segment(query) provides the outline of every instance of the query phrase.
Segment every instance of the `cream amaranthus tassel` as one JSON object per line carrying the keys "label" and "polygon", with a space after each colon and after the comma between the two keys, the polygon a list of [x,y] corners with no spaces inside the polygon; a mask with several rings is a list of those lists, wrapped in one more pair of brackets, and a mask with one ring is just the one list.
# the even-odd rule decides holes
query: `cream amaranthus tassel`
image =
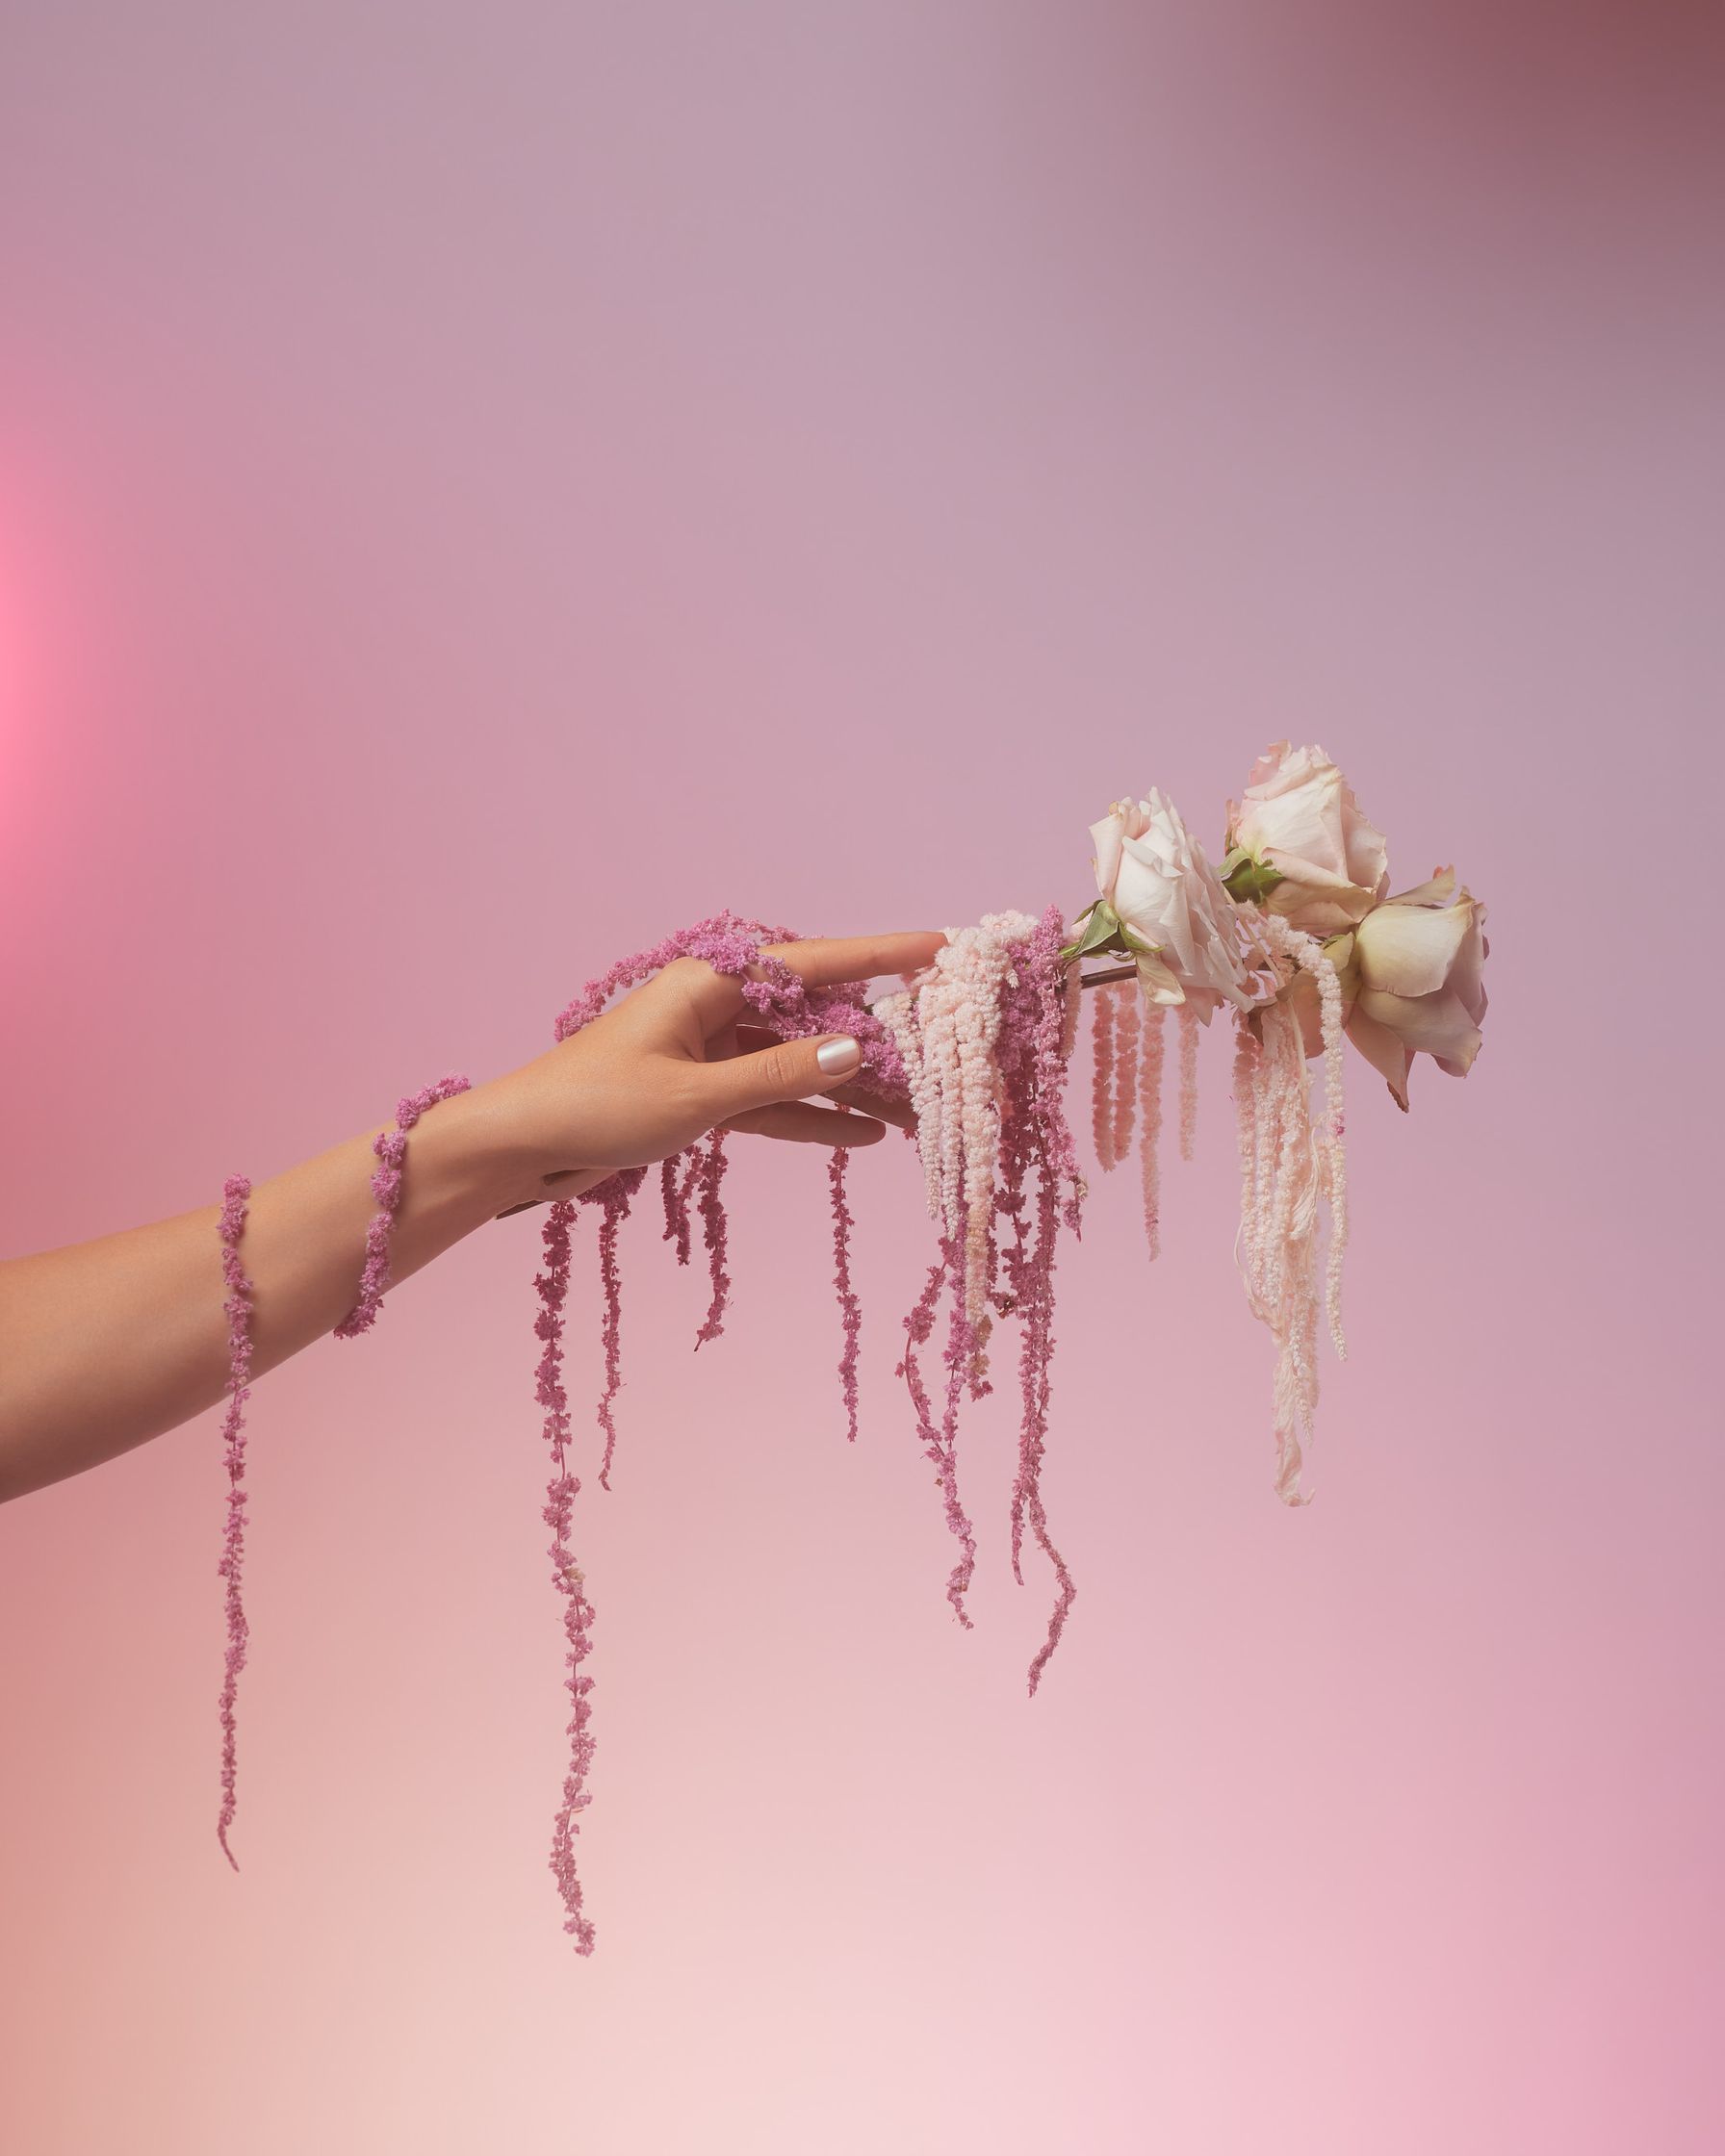
{"label": "cream amaranthus tassel", "polygon": [[[1277,1494],[1291,1505],[1309,1502],[1300,1488],[1303,1439],[1310,1442],[1319,1392],[1316,1357],[1320,1315],[1326,1310],[1337,1355],[1346,1351],[1340,1318],[1340,1272],[1347,1229],[1341,1091],[1342,996],[1335,967],[1316,938],[1273,916],[1264,923],[1268,941],[1279,956],[1314,976],[1319,991],[1324,1041],[1325,1106],[1315,1122],[1300,1026],[1285,999],[1276,998],[1239,1019],[1234,1081],[1242,1179],[1239,1259],[1252,1311],[1269,1329],[1279,1352],[1274,1387]],[[1330,1224],[1328,1259],[1320,1267],[1321,1216],[1327,1209]]]}
{"label": "cream amaranthus tassel", "polygon": [[918,1128],[930,1215],[965,1251],[965,1311],[968,1322],[986,1332],[993,1261],[992,1212],[999,1140],[1000,1084],[992,1056],[1000,1027],[1000,987],[1013,968],[1008,944],[1024,941],[1038,925],[1028,915],[1009,912],[987,915],[978,927],[951,931],[934,965],[912,995],[893,996],[878,1006],[903,1054]]}

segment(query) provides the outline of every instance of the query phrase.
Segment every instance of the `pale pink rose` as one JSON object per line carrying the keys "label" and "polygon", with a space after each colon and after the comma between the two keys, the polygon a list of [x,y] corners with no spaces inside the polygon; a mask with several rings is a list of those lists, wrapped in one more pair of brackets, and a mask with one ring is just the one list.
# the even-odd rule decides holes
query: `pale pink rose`
{"label": "pale pink rose", "polygon": [[1138,954],[1139,976],[1151,1002],[1164,1004],[1191,1003],[1206,1020],[1223,998],[1246,1009],[1252,999],[1243,946],[1241,911],[1223,886],[1197,840],[1189,833],[1176,808],[1153,788],[1146,800],[1117,802],[1108,815],[1092,827],[1097,890],[1118,915],[1156,955]]}
{"label": "pale pink rose", "polygon": [[1284,742],[1271,747],[1253,767],[1238,809],[1230,804],[1229,843],[1278,873],[1281,879],[1261,902],[1298,928],[1324,937],[1352,928],[1381,897],[1386,886],[1385,838],[1366,819],[1340,769],[1315,745],[1294,749]]}
{"label": "pale pink rose", "polygon": [[1446,1073],[1466,1074],[1481,1045],[1480,1026],[1487,1005],[1482,980],[1485,908],[1463,887],[1457,894],[1453,869],[1443,869],[1424,886],[1390,898],[1368,913],[1353,934],[1351,967],[1355,988],[1346,1020],[1349,1037],[1386,1080],[1399,1105],[1406,1109],[1409,1065],[1414,1053],[1429,1052]]}

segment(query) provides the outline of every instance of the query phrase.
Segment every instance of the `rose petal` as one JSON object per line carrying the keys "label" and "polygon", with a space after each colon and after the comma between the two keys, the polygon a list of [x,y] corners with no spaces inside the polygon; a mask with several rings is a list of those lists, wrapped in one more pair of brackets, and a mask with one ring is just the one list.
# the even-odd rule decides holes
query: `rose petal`
{"label": "rose petal", "polygon": [[1476,1026],[1480,1025],[1487,1007],[1487,998],[1482,980],[1482,967],[1487,949],[1483,929],[1487,910],[1464,888],[1456,905],[1469,907],[1472,917],[1447,984],[1460,999]]}
{"label": "rose petal", "polygon": [[1444,907],[1408,906],[1393,902],[1374,909],[1359,925],[1356,937],[1361,982],[1368,988],[1403,997],[1424,997],[1444,988],[1472,921],[1472,905]]}
{"label": "rose petal", "polygon": [[1123,836],[1123,820],[1118,810],[1112,810],[1107,816],[1089,827],[1093,842],[1093,864],[1099,895],[1112,904],[1119,871]]}
{"label": "rose petal", "polygon": [[1352,886],[1319,888],[1297,881],[1286,881],[1272,890],[1264,902],[1266,910],[1283,916],[1292,926],[1323,938],[1354,929],[1376,903],[1370,891]]}
{"label": "rose petal", "polygon": [[1480,1036],[1459,997],[1448,989],[1418,997],[1400,996],[1362,987],[1355,1011],[1394,1032],[1411,1053],[1423,1051],[1458,1065],[1463,1072],[1470,1066],[1480,1045]]}
{"label": "rose petal", "polygon": [[1379,896],[1387,881],[1387,843],[1383,834],[1371,825],[1359,807],[1351,785],[1344,779],[1342,786],[1342,822],[1348,876],[1354,885]]}
{"label": "rose petal", "polygon": [[1408,1107],[1407,1086],[1409,1060],[1408,1051],[1397,1034],[1377,1022],[1364,1010],[1362,996],[1349,1014],[1346,1030],[1350,1041],[1384,1078],[1394,1098],[1404,1112]]}
{"label": "rose petal", "polygon": [[1386,903],[1399,906],[1447,907],[1455,896],[1455,879],[1454,867],[1434,869],[1432,878],[1425,884],[1392,896]]}
{"label": "rose petal", "polygon": [[1135,957],[1139,980],[1148,1000],[1154,1005],[1174,1006],[1186,1001],[1185,991],[1176,976],[1160,958],[1150,954],[1139,953]]}

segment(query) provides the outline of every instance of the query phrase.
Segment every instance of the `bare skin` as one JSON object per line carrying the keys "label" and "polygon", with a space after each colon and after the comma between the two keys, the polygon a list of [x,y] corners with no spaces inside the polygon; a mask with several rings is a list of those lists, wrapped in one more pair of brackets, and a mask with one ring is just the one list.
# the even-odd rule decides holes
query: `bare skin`
{"label": "bare skin", "polygon": [[[391,1280],[406,1278],[500,1213],[588,1190],[617,1168],[659,1161],[717,1126],[796,1142],[866,1146],[885,1135],[879,1108],[816,1061],[822,1040],[773,1043],[748,1026],[739,987],[696,960],[680,960],[572,1038],[522,1067],[431,1109],[413,1130],[391,1250]],[[82,1472],[166,1432],[219,1401],[228,1387],[228,1356],[215,1205],[74,1246],[0,1263],[0,1502]],[[373,1199],[373,1128],[258,1186],[250,1201],[242,1257],[254,1287],[253,1373],[257,1377],[333,1329],[355,1301]],[[917,971],[944,940],[929,932],[781,945],[782,956],[810,987]],[[816,1095],[869,1113],[839,1113]]]}

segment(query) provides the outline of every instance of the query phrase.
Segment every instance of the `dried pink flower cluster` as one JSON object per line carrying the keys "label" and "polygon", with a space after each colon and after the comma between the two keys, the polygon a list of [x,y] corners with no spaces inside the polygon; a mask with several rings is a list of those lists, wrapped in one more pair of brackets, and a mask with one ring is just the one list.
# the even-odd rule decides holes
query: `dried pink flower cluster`
{"label": "dried pink flower cluster", "polygon": [[[869,1010],[860,983],[811,990],[764,946],[793,939],[788,932],[723,913],[666,939],[589,984],[556,1021],[559,1040],[600,1015],[611,997],[681,957],[697,957],[735,980],[761,1025],[781,1040],[847,1032],[863,1053],[856,1083],[882,1099],[913,1104],[940,1253],[907,1323],[907,1349],[900,1367],[961,1553],[947,1589],[961,1622],[977,1546],[957,1487],[957,1425],[963,1400],[989,1392],[987,1347],[995,1317],[1016,1311],[1020,1321],[1020,1433],[1010,1517],[1015,1575],[1021,1578],[1021,1541],[1027,1527],[1054,1570],[1057,1591],[1045,1639],[1029,1671],[1034,1692],[1075,1595],[1070,1574],[1049,1534],[1040,1480],[1047,1432],[1056,1244],[1061,1231],[1077,1226],[1081,1181],[1061,1101],[1075,1025],[1077,989],[1061,958],[1063,923],[1056,908],[1042,918],[1002,914],[954,935],[932,967],[904,993]],[[552,1465],[546,1504],[554,1584],[563,1602],[571,1710],[569,1761],[553,1831],[551,1863],[579,1952],[593,1947],[573,1851],[593,1755],[587,1659],[595,1612],[572,1552],[573,1504],[580,1484],[568,1466],[570,1416],[560,1372],[573,1222],[579,1205],[599,1207],[605,1388],[598,1411],[605,1445],[599,1480],[608,1488],[616,1436],[612,1406],[620,1384],[620,1291],[615,1240],[645,1172],[632,1168],[549,1213],[535,1329],[542,1348],[536,1381]],[[659,1168],[664,1232],[681,1264],[691,1262],[697,1213],[711,1272],[711,1300],[695,1345],[718,1337],[729,1297],[722,1133],[713,1132]],[[849,1439],[858,1434],[860,1306],[852,1279],[845,1152],[836,1150],[829,1168],[837,1289],[844,1341],[838,1369]],[[931,1399],[918,1364],[945,1294],[950,1302],[940,1405]]]}

